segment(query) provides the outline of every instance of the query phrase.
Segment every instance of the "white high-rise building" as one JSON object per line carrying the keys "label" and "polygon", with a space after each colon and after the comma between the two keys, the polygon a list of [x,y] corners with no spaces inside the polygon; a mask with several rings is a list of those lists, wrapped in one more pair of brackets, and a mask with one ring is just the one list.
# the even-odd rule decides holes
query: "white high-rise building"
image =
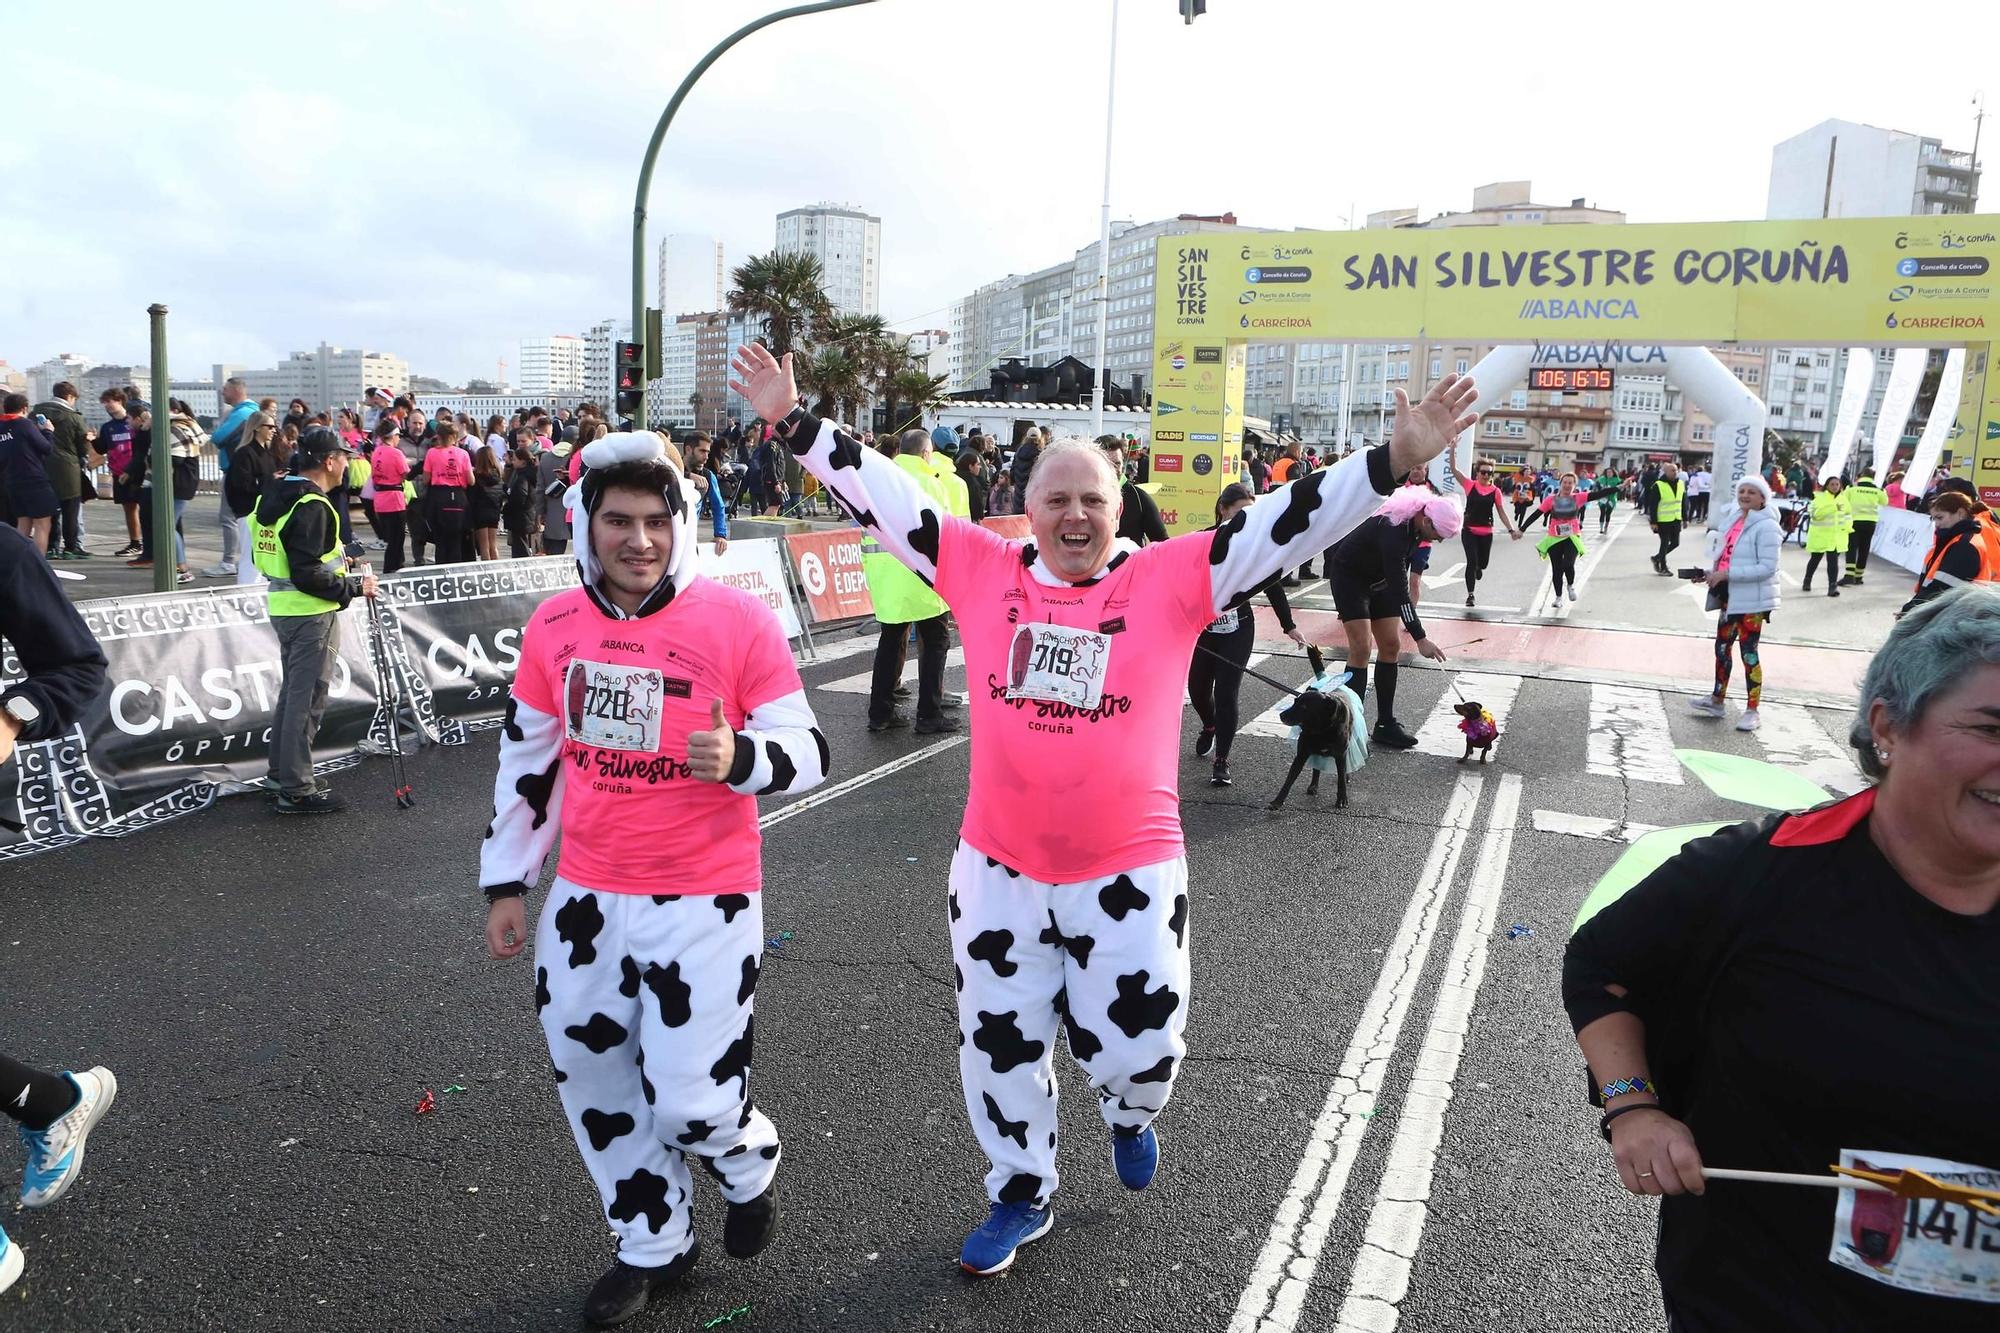
{"label": "white high-rise building", "polygon": [[361,404],[368,389],[377,387],[395,396],[409,391],[411,378],[406,361],[392,354],[358,349],[345,349],[322,342],[315,351],[295,352],[273,369],[244,371],[241,376],[251,398],[274,397],[282,405],[297,396],[317,411]]}
{"label": "white high-rise building", "polygon": [[666,321],[663,326],[662,377],[649,385],[649,410],[654,424],[691,429],[699,423],[691,400],[697,389],[697,356],[699,332],[707,317],[703,315],[686,315]]}
{"label": "white high-rise building", "polygon": [[[1971,153],[1945,149],[1939,139],[1840,120],[1828,120],[1774,146],[1767,198],[1768,218],[1793,219],[1963,214],[1975,211],[1980,171]],[[1769,349],[1762,394],[1769,408],[1768,425],[1822,453],[1828,444],[1849,359],[1845,348],[1775,346]],[[1893,357],[1879,355],[1862,422],[1863,437],[1872,436]]]}
{"label": "white high-rise building", "polygon": [[710,236],[678,233],[664,236],[658,245],[658,306],[667,327],[680,315],[714,311],[722,308],[727,279],[723,242]]}
{"label": "white high-rise building", "polygon": [[520,392],[528,394],[559,394],[584,392],[586,344],[581,336],[559,334],[543,338],[521,340],[518,379]]}
{"label": "white high-rise building", "polygon": [[591,327],[584,337],[584,360],[583,391],[590,399],[604,408],[607,414],[615,414],[616,405],[612,382],[615,353],[614,342],[632,340],[631,322],[629,318],[604,320]]}
{"label": "white high-rise building", "polygon": [[776,221],[776,250],[780,252],[807,252],[818,258],[824,273],[824,289],[837,312],[845,314],[879,315],[881,219],[851,207],[823,203],[778,214]]}
{"label": "white high-rise building", "polygon": [[94,360],[71,353],[62,353],[27,370],[28,387],[26,391],[33,405],[52,398],[54,385],[65,381],[80,384],[85,372],[97,364]]}

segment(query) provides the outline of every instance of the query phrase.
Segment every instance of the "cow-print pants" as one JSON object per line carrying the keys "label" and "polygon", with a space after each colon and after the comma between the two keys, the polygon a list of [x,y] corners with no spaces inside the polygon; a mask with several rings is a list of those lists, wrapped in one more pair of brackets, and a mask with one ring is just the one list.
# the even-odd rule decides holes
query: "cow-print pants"
{"label": "cow-print pants", "polygon": [[537,1007],[575,1139],[619,1243],[619,1259],[638,1268],[664,1265],[692,1248],[691,1186],[685,1153],[698,1154],[729,1202],[752,1201],[772,1184],[780,1151],[776,1128],[749,1100],[753,1000],[763,947],[761,894],[661,897],[587,890],[558,876],[542,914],[535,943]]}
{"label": "cow-print pants", "polygon": [[961,841],[950,872],[950,928],[957,971],[961,1078],[972,1128],[992,1166],[985,1179],[993,1201],[1046,1203],[1058,1186],[1054,1044],[1059,1017],[1066,1029],[1070,1051],[1097,1090],[1102,1117],[1113,1129],[1142,1129],[1167,1105],[1185,1048],[1183,1033],[1190,997],[1187,872],[1184,858],[1074,884],[1052,885],[1015,873]]}

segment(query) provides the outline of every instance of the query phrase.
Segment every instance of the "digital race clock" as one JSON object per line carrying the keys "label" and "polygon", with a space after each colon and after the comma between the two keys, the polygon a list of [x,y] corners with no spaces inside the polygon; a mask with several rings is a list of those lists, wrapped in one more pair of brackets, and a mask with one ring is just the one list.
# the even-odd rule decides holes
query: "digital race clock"
{"label": "digital race clock", "polygon": [[1606,368],[1537,367],[1530,370],[1529,389],[1536,390],[1570,392],[1609,390],[1613,387],[1613,372]]}

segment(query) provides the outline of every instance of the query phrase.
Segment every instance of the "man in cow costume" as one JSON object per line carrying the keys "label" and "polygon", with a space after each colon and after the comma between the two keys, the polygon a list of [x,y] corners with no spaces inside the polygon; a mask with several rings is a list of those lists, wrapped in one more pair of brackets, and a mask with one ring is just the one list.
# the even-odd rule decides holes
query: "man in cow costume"
{"label": "man in cow costume", "polygon": [[1096,1088],[1120,1180],[1144,1189],[1157,1169],[1158,1141],[1151,1124],[1166,1104],[1182,1059],[1189,997],[1188,882],[1176,789],[1183,681],[1200,631],[1284,570],[1334,543],[1376,509],[1401,480],[1473,424],[1471,381],[1451,375],[1414,407],[1399,390],[1393,441],[1279,489],[1219,528],[1140,548],[1116,539],[1121,483],[1098,448],[1086,441],[1060,442],[1040,453],[1024,494],[1033,537],[1025,547],[945,513],[900,469],[800,408],[790,362],[753,343],[735,357],[735,385],[852,517],[944,597],[961,630],[972,700],[971,789],[949,880],[949,916],[959,995],[961,1077],[970,1121],[989,1162],[990,1215],[965,1241],[960,1264],[976,1276],[1008,1268],[1018,1246],[1048,1232],[1057,1177],[1053,1045],[1060,1020],[1074,1056]]}
{"label": "man in cow costume", "polygon": [[764,942],[756,796],[803,791],[824,780],[829,757],[779,623],[761,600],[698,575],[693,495],[654,434],[613,434],[585,448],[581,479],[567,494],[583,583],[542,603],[526,626],[502,734],[493,820],[482,848],[480,881],[490,901],[487,946],[496,958],[517,955],[527,940],[523,897],[536,883],[559,829],[564,837],[556,876],[535,937],[536,1004],[576,1140],[618,1241],[618,1259],[593,1287],[584,1312],[593,1324],[616,1324],[689,1273],[696,1259],[687,1153],[699,1155],[727,1201],[724,1248],[739,1259],[761,1252],[775,1227],[776,1128],[751,1102],[752,1003]]}

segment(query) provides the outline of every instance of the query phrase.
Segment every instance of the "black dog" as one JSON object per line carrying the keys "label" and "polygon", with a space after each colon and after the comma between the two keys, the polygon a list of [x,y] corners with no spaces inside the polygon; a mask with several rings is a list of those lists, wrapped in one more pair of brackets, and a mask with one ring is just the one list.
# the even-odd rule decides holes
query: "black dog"
{"label": "black dog", "polygon": [[[1280,791],[1268,808],[1276,811],[1283,806],[1293,785],[1311,757],[1333,757],[1337,773],[1336,809],[1347,804],[1347,753],[1355,722],[1343,697],[1310,689],[1299,694],[1278,716],[1281,721],[1299,728],[1292,765]],[[1319,768],[1314,768],[1308,788],[1309,796],[1317,793],[1321,775]]]}

